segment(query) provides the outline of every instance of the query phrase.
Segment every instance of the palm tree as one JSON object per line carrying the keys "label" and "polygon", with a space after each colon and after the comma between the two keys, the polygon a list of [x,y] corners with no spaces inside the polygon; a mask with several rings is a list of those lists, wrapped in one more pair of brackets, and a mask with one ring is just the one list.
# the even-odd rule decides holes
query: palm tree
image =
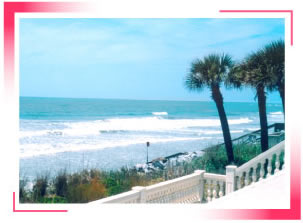
{"label": "palm tree", "polygon": [[208,87],[211,91],[212,98],[216,105],[219,114],[224,140],[226,150],[229,164],[230,163],[234,162],[234,158],[231,137],[228,123],[223,103],[223,97],[220,90],[220,86],[224,81],[229,71],[233,65],[233,62],[231,56],[224,54],[220,55],[216,54],[212,54],[207,56],[202,59],[198,59],[191,64],[191,69],[189,73],[186,77],[185,83],[186,87],[190,90],[202,91],[204,87]]}
{"label": "palm tree", "polygon": [[256,90],[256,96],[258,100],[259,115],[261,130],[261,147],[263,152],[268,149],[268,136],[266,106],[266,88],[272,85],[273,79],[266,63],[264,50],[263,49],[251,54],[241,63],[233,67],[229,75],[228,80],[229,83],[237,87],[243,85],[251,87]]}
{"label": "palm tree", "polygon": [[274,41],[268,44],[264,47],[264,59],[266,64],[268,68],[267,67],[268,72],[272,75],[272,84],[268,86],[268,87],[270,91],[274,90],[278,90],[279,93],[282,101],[283,109],[285,115],[285,45],[283,40],[277,40],[279,41]]}

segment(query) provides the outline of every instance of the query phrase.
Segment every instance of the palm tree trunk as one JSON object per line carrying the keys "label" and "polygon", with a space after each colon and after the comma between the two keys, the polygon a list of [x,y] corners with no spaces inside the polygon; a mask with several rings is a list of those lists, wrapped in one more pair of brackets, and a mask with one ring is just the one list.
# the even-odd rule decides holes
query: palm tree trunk
{"label": "palm tree trunk", "polygon": [[284,118],[285,116],[285,91],[284,86],[280,86],[279,88],[279,92],[282,102],[283,108]]}
{"label": "palm tree trunk", "polygon": [[212,89],[212,97],[214,100],[216,104],[217,109],[219,114],[221,125],[223,133],[224,141],[229,164],[233,163],[234,161],[233,149],[232,144],[230,132],[228,123],[225,111],[223,104],[223,98],[219,88],[219,86],[212,86],[211,91]]}
{"label": "palm tree trunk", "polygon": [[262,152],[266,151],[268,148],[268,130],[266,108],[266,98],[265,94],[264,87],[260,87],[258,88],[257,89],[257,94],[258,100],[259,114],[261,130],[261,146]]}

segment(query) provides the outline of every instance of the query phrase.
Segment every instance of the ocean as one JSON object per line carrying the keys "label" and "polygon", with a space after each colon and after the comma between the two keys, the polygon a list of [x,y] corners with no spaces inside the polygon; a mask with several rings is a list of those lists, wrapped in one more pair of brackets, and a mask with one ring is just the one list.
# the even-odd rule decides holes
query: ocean
{"label": "ocean", "polygon": [[[24,175],[29,179],[34,179],[37,175],[46,174],[53,175],[62,170],[72,172],[88,168],[99,168],[107,170],[117,169],[123,166],[131,167],[137,164],[146,162],[146,142],[151,142],[148,151],[149,160],[174,154],[180,152],[193,152],[215,144],[223,142],[221,127],[216,107],[214,102],[184,101],[131,100],[109,99],[85,99],[20,97],[20,176]],[[228,119],[232,138],[234,138],[252,131],[259,129],[259,119],[257,103],[239,102],[225,102],[224,104]],[[277,122],[284,122],[283,109],[281,103],[267,103],[268,125]]]}

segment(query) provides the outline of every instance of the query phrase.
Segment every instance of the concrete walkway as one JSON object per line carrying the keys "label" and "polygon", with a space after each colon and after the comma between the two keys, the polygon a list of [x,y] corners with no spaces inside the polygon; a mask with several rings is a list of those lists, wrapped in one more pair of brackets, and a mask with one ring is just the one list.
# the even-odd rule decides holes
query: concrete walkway
{"label": "concrete walkway", "polygon": [[245,187],[244,188],[229,194],[219,199],[213,201],[205,205],[209,208],[224,208],[228,209],[233,208],[248,209],[252,208],[263,209],[267,208],[272,209],[283,208],[281,209],[290,208],[290,197],[289,184],[290,180],[285,169],[271,176],[269,178]]}

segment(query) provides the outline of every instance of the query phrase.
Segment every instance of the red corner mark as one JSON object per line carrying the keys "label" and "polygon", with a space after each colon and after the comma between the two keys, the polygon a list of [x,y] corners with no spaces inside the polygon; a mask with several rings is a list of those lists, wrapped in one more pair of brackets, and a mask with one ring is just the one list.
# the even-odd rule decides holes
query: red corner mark
{"label": "red corner mark", "polygon": [[224,13],[290,13],[291,19],[291,46],[293,46],[293,10],[219,10],[219,12]]}
{"label": "red corner mark", "polygon": [[68,212],[68,210],[16,210],[15,207],[15,192],[13,192],[13,212]]}

